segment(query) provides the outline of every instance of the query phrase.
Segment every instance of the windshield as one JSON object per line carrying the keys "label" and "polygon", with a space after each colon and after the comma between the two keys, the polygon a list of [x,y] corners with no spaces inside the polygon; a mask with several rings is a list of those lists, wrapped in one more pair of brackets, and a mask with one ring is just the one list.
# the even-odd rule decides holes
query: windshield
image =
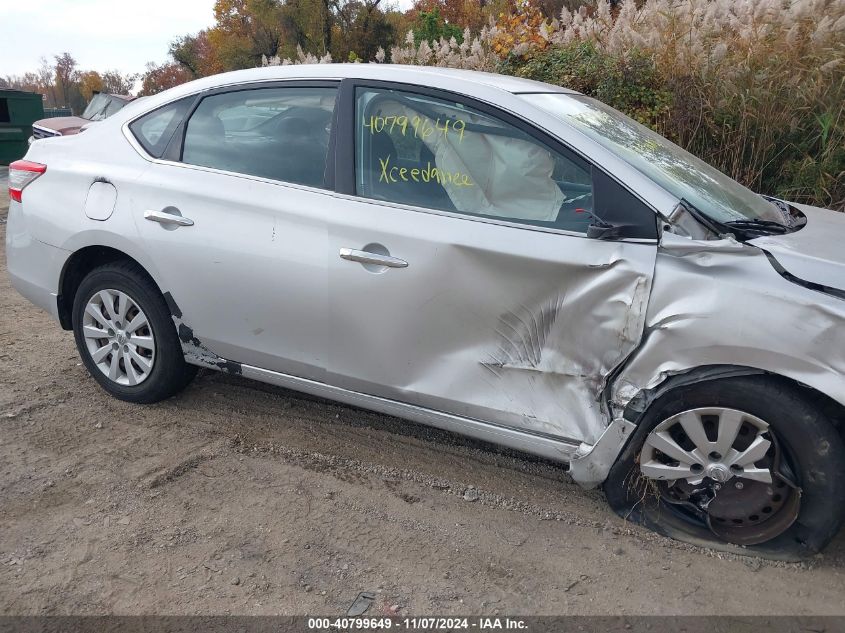
{"label": "windshield", "polygon": [[766,220],[783,223],[783,216],[772,204],[703,161],[653,131],[614,109],[592,98],[579,95],[555,94],[520,94],[524,99],[558,117],[593,139],[677,197],[686,201],[714,220],[722,222],[749,220]]}
{"label": "windshield", "polygon": [[86,108],[81,117],[90,121],[100,121],[114,114],[122,108],[127,103],[124,99],[101,93],[94,96]]}

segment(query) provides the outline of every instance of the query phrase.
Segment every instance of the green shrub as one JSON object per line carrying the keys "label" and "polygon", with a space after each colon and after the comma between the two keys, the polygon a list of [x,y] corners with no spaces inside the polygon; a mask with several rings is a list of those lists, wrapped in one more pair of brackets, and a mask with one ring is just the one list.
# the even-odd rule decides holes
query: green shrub
{"label": "green shrub", "polygon": [[763,171],[763,185],[785,199],[815,204],[825,203],[832,208],[845,209],[845,120],[845,112],[840,101],[838,112],[831,110],[815,115],[817,127],[813,130],[802,128],[787,135],[785,152]]}
{"label": "green shrub", "polygon": [[447,23],[440,14],[439,8],[435,7],[430,11],[420,11],[417,19],[413,26],[414,39],[417,46],[423,41],[431,43],[437,42],[442,38],[448,41],[453,37],[459,45],[463,42],[463,30],[459,27],[453,24]]}
{"label": "green shrub", "polygon": [[524,62],[515,57],[505,61],[501,70],[521,77],[563,86],[597,98],[607,104],[624,112],[641,123],[657,128],[666,115],[671,99],[671,94],[663,84],[650,58],[634,53],[626,58],[620,58],[600,51],[590,42],[576,42],[566,46],[549,48],[534,55]]}

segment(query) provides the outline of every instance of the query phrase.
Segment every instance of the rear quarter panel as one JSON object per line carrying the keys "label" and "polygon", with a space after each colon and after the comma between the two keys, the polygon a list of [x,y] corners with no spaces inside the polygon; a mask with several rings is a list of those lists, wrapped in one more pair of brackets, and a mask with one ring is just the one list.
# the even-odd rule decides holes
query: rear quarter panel
{"label": "rear quarter panel", "polygon": [[[46,172],[25,190],[22,214],[26,229],[34,239],[72,253],[84,247],[95,245],[107,246],[121,250],[138,261],[156,280],[158,276],[155,265],[140,248],[135,224],[131,216],[131,202],[138,179],[150,163],[139,155],[129,144],[116,125],[103,123],[75,136],[41,140],[34,142],[25,158],[48,165]],[[97,220],[87,217],[84,210],[89,188],[96,181],[110,182],[117,191],[114,212],[105,220]]]}

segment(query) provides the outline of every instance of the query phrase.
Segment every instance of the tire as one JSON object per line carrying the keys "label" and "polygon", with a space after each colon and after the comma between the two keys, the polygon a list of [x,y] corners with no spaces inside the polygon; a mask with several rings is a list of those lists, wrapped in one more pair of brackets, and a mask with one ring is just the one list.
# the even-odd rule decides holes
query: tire
{"label": "tire", "polygon": [[[134,262],[118,261],[94,269],[83,279],[75,295],[72,316],[73,329],[77,348],[88,371],[107,392],[118,399],[135,403],[154,403],[170,397],[183,390],[196,374],[197,368],[186,363],[172,319],[164,299],[149,275]],[[120,308],[126,322],[120,323]]]}
{"label": "tire", "polygon": [[[725,551],[789,561],[801,560],[817,553],[839,532],[845,518],[845,445],[833,423],[815,403],[785,381],[763,375],[721,379],[677,388],[656,399],[638,422],[638,426],[603,484],[611,508],[624,518],[672,538]],[[663,443],[667,436],[692,455],[697,418],[707,430],[707,439],[713,440],[722,426],[739,429],[729,457],[710,461],[721,454],[713,450],[705,461],[705,471],[675,459],[674,447]],[[764,457],[743,467],[735,464],[725,473],[724,467],[751,442],[770,441]],[[704,481],[697,483],[685,478],[669,482],[656,477],[675,477],[688,468]],[[769,467],[771,482],[747,480]],[[672,456],[655,449],[655,445],[665,446]],[[689,425],[692,436],[687,435],[685,424]],[[643,463],[650,477],[643,475]]]}

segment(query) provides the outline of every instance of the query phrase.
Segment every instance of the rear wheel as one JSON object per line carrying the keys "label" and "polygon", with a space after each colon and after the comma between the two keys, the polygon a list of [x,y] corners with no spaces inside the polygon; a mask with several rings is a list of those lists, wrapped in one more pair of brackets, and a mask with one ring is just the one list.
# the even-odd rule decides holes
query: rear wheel
{"label": "rear wheel", "polygon": [[656,400],[644,416],[625,451],[610,472],[604,488],[612,507],[621,515],[672,537],[725,549],[754,552],[773,558],[793,560],[817,553],[839,530],[845,516],[845,450],[839,434],[828,419],[804,395],[762,375],[720,380],[679,388]]}
{"label": "rear wheel", "polygon": [[87,369],[106,391],[119,399],[140,403],[151,403],[170,397],[185,387],[196,374],[197,368],[186,364],[175,329],[164,299],[148,275],[138,266],[130,262],[115,262],[95,269],[84,278],[75,295],[73,313],[73,329],[78,350]]}

